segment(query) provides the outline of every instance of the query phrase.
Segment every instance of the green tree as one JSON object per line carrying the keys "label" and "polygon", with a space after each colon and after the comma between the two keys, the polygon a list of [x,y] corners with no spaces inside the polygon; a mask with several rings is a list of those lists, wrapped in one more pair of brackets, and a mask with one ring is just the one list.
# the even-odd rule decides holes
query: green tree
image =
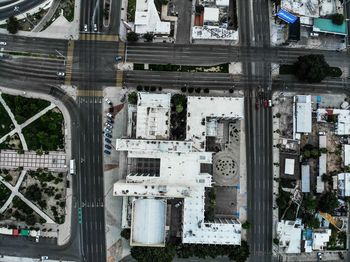
{"label": "green tree", "polygon": [[321,211],[326,213],[333,214],[336,207],[337,209],[338,205],[338,199],[335,193],[331,192],[326,192],[325,194],[321,195],[320,200],[319,198],[318,209]]}
{"label": "green tree", "polygon": [[12,176],[9,174],[5,176],[4,179],[7,183],[8,182],[12,181]]}
{"label": "green tree", "polygon": [[243,223],[242,226],[243,229],[250,229],[251,227],[251,223],[247,221]]}
{"label": "green tree", "polygon": [[131,239],[130,238],[130,236],[131,232],[130,229],[126,228],[125,228],[121,231],[120,236],[122,237],[127,240]]}
{"label": "green tree", "polygon": [[302,81],[306,81],[310,83],[315,83],[320,82],[328,75],[329,67],[328,63],[325,60],[324,56],[322,55],[316,55],[312,54],[312,55],[299,56],[297,62],[294,64],[296,77],[300,80]]}
{"label": "green tree", "polygon": [[247,242],[245,241],[241,241],[241,245],[239,246],[235,246],[234,245],[233,250],[229,255],[229,257],[230,259],[235,261],[236,262],[245,262],[249,256],[250,254],[249,250],[249,246]]}
{"label": "green tree", "polygon": [[320,152],[324,154],[326,154],[328,152],[327,148],[320,148]]}
{"label": "green tree", "polygon": [[8,32],[12,34],[16,34],[20,28],[19,22],[16,17],[12,16],[7,20],[7,28]]}
{"label": "green tree", "polygon": [[148,32],[144,34],[143,37],[147,42],[152,42],[152,41],[154,38],[154,34],[150,32]]}
{"label": "green tree", "polygon": [[37,222],[36,219],[35,215],[33,214],[28,214],[30,215],[26,215],[25,220],[26,224],[29,226],[33,225]]}
{"label": "green tree", "polygon": [[344,21],[344,17],[343,14],[337,13],[335,14],[333,14],[331,15],[332,23],[338,25],[342,25]]}
{"label": "green tree", "polygon": [[131,31],[127,33],[127,41],[130,42],[136,42],[138,39],[139,38],[137,33],[136,33],[132,31]]}
{"label": "green tree", "polygon": [[302,204],[306,212],[310,212],[310,213],[314,211],[317,207],[318,203],[317,202],[316,196],[315,198],[312,194],[308,194],[308,196],[306,196],[303,200]]}
{"label": "green tree", "polygon": [[139,262],[148,262],[152,261],[163,262],[171,262],[174,258],[176,254],[175,246],[171,245],[167,245],[164,247],[149,247],[135,246],[131,248],[131,256]]}
{"label": "green tree", "polygon": [[138,96],[136,92],[133,92],[129,94],[128,97],[128,102],[131,104],[135,105],[137,104]]}
{"label": "green tree", "polygon": [[274,238],[273,241],[274,244],[278,245],[279,243],[279,239],[278,238]]}
{"label": "green tree", "polygon": [[303,157],[306,158],[310,158],[311,156],[311,151],[307,150],[306,149],[303,153]]}
{"label": "green tree", "polygon": [[275,117],[276,115],[276,118],[280,118],[281,117],[281,113],[277,112],[279,113],[276,113]]}

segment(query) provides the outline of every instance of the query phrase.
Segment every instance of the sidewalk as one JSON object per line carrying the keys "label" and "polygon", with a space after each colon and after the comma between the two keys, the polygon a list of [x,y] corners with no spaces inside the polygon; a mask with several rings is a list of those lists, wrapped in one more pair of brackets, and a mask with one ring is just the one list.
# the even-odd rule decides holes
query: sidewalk
{"label": "sidewalk", "polygon": [[[65,159],[67,159],[67,164],[69,159],[71,159],[71,124],[76,124],[71,122],[70,114],[62,102],[48,95],[39,93],[32,92],[28,91],[24,92],[21,90],[10,89],[5,87],[0,87],[0,92],[4,92],[11,95],[20,95],[29,98],[36,98],[43,99],[49,101],[54,105],[61,111],[64,117],[65,137]],[[58,234],[58,245],[63,245],[67,243],[70,237],[72,201],[72,180],[71,176],[67,176],[67,179],[70,183],[71,187],[66,189],[66,209],[65,220],[64,224],[58,226],[59,231]],[[67,91],[70,95],[75,90],[69,87],[65,87],[65,91]],[[43,232],[42,236],[49,236],[51,232]],[[56,223],[53,229],[57,228]],[[80,0],[75,3],[79,2],[80,7]],[[46,227],[50,227],[47,224]],[[57,232],[52,232],[53,234]],[[17,261],[16,259],[12,261]]]}

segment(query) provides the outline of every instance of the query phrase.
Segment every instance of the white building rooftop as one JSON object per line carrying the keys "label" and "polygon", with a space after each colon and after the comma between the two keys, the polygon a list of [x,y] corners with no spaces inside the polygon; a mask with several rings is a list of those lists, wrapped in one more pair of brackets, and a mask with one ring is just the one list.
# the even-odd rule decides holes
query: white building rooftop
{"label": "white building rooftop", "polygon": [[209,118],[212,121],[216,121],[222,119],[242,119],[244,116],[244,98],[232,97],[203,97],[189,96],[187,99],[187,121],[186,140],[193,141],[193,146],[195,150],[201,151],[205,151],[205,145],[207,133],[207,124]]}
{"label": "white building rooftop", "polygon": [[346,166],[350,165],[350,146],[349,144],[345,144],[343,147],[344,152],[344,156],[343,160],[344,162],[344,166]]}
{"label": "white building rooftop", "polygon": [[[125,181],[121,180],[114,184],[113,191],[113,196],[122,196],[152,198],[157,197],[165,199],[170,198],[183,198],[183,243],[224,244],[239,245],[241,241],[241,225],[237,220],[231,219],[224,219],[208,223],[204,222],[204,207],[205,187],[212,187],[212,175],[200,172],[200,164],[212,164],[212,153],[206,152],[184,152],[174,151],[171,147],[169,152],[164,151],[160,151],[155,147],[153,151],[148,148],[147,151],[143,151],[144,145],[140,144],[139,150],[132,145],[132,151],[128,151],[128,158],[155,158],[160,159],[160,172],[158,177],[150,176],[146,174],[128,175]],[[125,146],[118,148],[121,150],[129,149]],[[118,141],[116,145],[121,145],[122,141]],[[143,242],[148,242],[144,239]]]}
{"label": "white building rooftop", "polygon": [[308,165],[303,165],[301,166],[302,182],[302,192],[309,193],[310,191],[310,166]]}
{"label": "white building rooftop", "polygon": [[302,230],[301,225],[295,223],[295,221],[283,220],[281,220],[281,221],[277,223],[277,234],[279,241],[279,246],[283,249],[285,253],[301,253],[301,244]]}
{"label": "white building rooftop", "polygon": [[311,100],[311,96],[309,95],[296,95],[298,96],[294,96],[293,113],[293,127],[294,133],[293,131],[294,140],[296,137],[296,133],[311,133],[312,129],[312,115]]}
{"label": "white building rooftop", "polygon": [[294,175],[295,164],[295,160],[294,159],[290,159],[286,158],[285,161],[285,167],[284,174],[289,175]]}
{"label": "white building rooftop", "polygon": [[337,177],[338,177],[338,194],[343,197],[350,196],[350,173],[339,173]]}
{"label": "white building rooftop", "polygon": [[171,153],[172,152],[176,153],[178,152],[183,153],[192,151],[192,142],[181,141],[159,140],[150,140],[130,139],[116,139],[116,150],[123,151],[135,151],[152,152],[156,151],[163,152],[167,152]]}
{"label": "white building rooftop", "polygon": [[170,114],[170,104],[171,94],[156,94],[144,93],[140,92],[142,93],[138,93],[137,111],[136,132],[136,138],[155,139],[168,139],[170,130],[170,122],[169,118]]}
{"label": "white building rooftop", "polygon": [[313,231],[312,238],[313,239],[312,246],[313,250],[324,250],[324,246],[325,248],[327,244],[328,241],[329,243],[329,238],[331,234],[331,229],[324,229],[324,230],[317,232],[318,231]]}
{"label": "white building rooftop", "polygon": [[216,0],[216,6],[229,6],[229,2],[231,1],[227,0]]}
{"label": "white building rooftop", "polygon": [[156,34],[160,34],[169,35],[170,33],[170,22],[161,21],[157,10],[153,0],[136,0],[135,22],[134,24],[135,32],[139,34],[144,34],[148,32],[152,32]]}
{"label": "white building rooftop", "polygon": [[234,40],[238,40],[238,31],[232,30],[227,29],[227,28],[216,26],[211,26],[206,25],[202,26],[193,26],[192,31],[192,38],[195,39],[219,40],[228,40],[232,41]]}
{"label": "white building rooftop", "polygon": [[165,246],[165,237],[166,215],[166,207],[167,205],[165,200],[157,199],[137,199],[133,201],[132,216],[132,225],[131,230],[130,245],[135,246]]}
{"label": "white building rooftop", "polygon": [[291,13],[296,14],[300,16],[315,17],[319,17],[319,0],[282,0],[281,3],[281,8]]}
{"label": "white building rooftop", "polygon": [[208,22],[206,21],[213,22],[218,22],[219,20],[219,8],[211,7],[204,7],[204,22]]}

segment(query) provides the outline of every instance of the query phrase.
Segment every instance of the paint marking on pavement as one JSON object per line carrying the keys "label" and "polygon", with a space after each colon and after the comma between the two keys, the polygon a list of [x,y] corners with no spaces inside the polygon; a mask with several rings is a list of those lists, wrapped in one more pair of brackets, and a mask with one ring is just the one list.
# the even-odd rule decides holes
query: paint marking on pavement
{"label": "paint marking on pavement", "polygon": [[103,91],[99,90],[78,90],[77,92],[77,96],[84,97],[103,97]]}
{"label": "paint marking on pavement", "polygon": [[124,76],[123,71],[119,71],[118,69],[116,76],[116,87],[120,89],[123,87],[123,78]]}
{"label": "paint marking on pavement", "polygon": [[80,35],[79,39],[81,40],[92,41],[90,40],[99,41],[119,41],[119,36],[117,35],[113,35],[95,34],[80,34]]}
{"label": "paint marking on pavement", "polygon": [[70,40],[68,42],[68,47],[66,63],[66,68],[65,85],[71,85],[72,71],[73,60],[74,50],[74,41]]}

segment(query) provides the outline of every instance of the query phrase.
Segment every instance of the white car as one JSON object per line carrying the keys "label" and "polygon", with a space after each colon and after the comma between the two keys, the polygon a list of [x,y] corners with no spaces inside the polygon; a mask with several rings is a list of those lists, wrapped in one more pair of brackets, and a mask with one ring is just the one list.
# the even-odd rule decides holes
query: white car
{"label": "white car", "polygon": [[43,261],[44,260],[48,260],[48,256],[41,256],[41,260]]}
{"label": "white car", "polygon": [[107,123],[105,123],[105,126],[110,129],[114,128],[113,127],[111,124]]}
{"label": "white car", "polygon": [[110,129],[106,127],[104,129],[105,134],[106,133],[112,133],[111,129]]}
{"label": "white car", "polygon": [[0,42],[0,45],[5,46],[8,44],[5,42]]}
{"label": "white car", "polygon": [[110,113],[105,114],[108,116],[106,117],[113,118],[113,115]]}
{"label": "white car", "polygon": [[85,24],[84,27],[84,31],[87,32],[88,30],[87,24]]}
{"label": "white car", "polygon": [[107,98],[105,98],[106,103],[110,105],[112,105],[112,102]]}
{"label": "white car", "polygon": [[57,72],[57,76],[62,77],[66,76],[65,75],[65,72]]}
{"label": "white car", "polygon": [[97,32],[97,25],[95,23],[93,27],[95,32]]}

